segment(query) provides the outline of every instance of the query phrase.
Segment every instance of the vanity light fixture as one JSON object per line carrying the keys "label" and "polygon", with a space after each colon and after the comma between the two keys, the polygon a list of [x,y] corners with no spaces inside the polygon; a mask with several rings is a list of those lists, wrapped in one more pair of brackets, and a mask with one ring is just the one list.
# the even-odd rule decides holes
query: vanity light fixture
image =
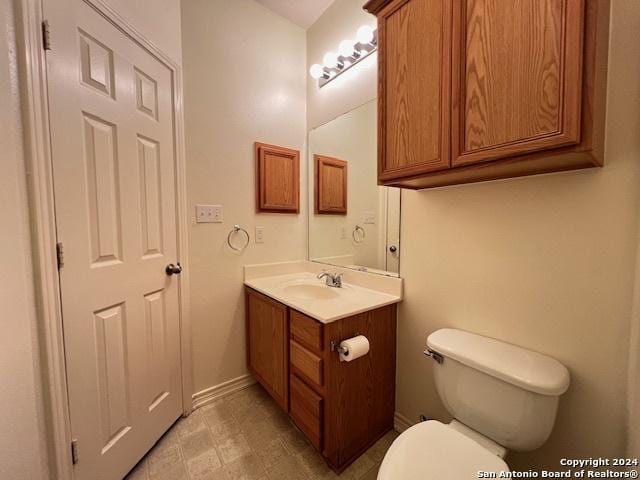
{"label": "vanity light fixture", "polygon": [[338,48],[338,53],[332,52],[327,52],[322,59],[323,64],[313,64],[310,68],[309,73],[312,78],[318,80],[318,86],[322,87],[338,76],[352,67],[377,50],[377,30],[369,25],[362,25],[357,32],[355,41],[347,39],[342,41]]}

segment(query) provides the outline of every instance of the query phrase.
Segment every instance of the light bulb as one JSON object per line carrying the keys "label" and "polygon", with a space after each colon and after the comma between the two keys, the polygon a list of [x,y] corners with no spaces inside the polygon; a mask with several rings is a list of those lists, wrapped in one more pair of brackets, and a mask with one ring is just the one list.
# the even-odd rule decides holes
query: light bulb
{"label": "light bulb", "polygon": [[371,26],[367,25],[363,25],[358,29],[357,34],[357,39],[359,43],[364,44],[369,44],[373,41],[374,35],[374,30]]}
{"label": "light bulb", "polygon": [[352,40],[346,39],[341,42],[339,46],[339,52],[341,56],[346,57],[352,57],[354,54],[354,43]]}
{"label": "light bulb", "polygon": [[322,65],[316,64],[314,64],[310,67],[309,72],[312,78],[317,79],[321,78],[324,74],[324,69]]}
{"label": "light bulb", "polygon": [[328,52],[324,55],[323,60],[324,66],[328,68],[336,68],[338,65],[338,56],[336,53],[332,52]]}

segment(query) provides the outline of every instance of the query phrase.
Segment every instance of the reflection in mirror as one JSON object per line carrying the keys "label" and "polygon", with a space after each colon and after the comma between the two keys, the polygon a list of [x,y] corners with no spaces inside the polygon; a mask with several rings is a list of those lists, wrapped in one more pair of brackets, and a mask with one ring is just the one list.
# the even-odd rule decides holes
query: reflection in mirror
{"label": "reflection in mirror", "polygon": [[375,99],[309,132],[309,186],[311,211],[309,221],[309,258],[314,261],[382,274],[397,276],[399,271],[400,242],[400,189],[377,186],[377,109]]}

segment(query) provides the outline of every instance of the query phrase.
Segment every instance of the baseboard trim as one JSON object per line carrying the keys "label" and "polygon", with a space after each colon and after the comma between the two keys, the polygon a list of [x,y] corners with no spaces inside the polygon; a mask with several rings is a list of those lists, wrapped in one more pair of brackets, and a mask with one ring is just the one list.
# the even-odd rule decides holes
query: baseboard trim
{"label": "baseboard trim", "polygon": [[193,410],[199,408],[216,400],[253,385],[256,381],[252,375],[246,374],[218,385],[202,390],[192,395],[192,406]]}
{"label": "baseboard trim", "polygon": [[410,421],[407,417],[395,411],[394,418],[394,428],[397,432],[401,433],[411,427],[415,423]]}

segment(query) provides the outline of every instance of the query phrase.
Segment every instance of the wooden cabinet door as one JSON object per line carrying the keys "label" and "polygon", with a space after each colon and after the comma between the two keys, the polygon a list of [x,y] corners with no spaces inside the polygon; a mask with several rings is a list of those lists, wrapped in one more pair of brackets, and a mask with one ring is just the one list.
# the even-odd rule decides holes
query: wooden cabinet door
{"label": "wooden cabinet door", "polygon": [[288,325],[288,315],[286,306],[254,291],[248,289],[246,294],[247,308],[247,362],[250,371],[280,405],[283,409],[288,410]]}
{"label": "wooden cabinet door", "polygon": [[378,14],[379,53],[379,130],[378,134],[379,154],[379,178],[381,182],[448,168],[450,164],[450,107],[452,0],[395,0],[386,5]]}
{"label": "wooden cabinet door", "polygon": [[520,155],[579,143],[580,139],[584,13],[584,0],[455,0],[453,15],[452,160],[453,167]]}

